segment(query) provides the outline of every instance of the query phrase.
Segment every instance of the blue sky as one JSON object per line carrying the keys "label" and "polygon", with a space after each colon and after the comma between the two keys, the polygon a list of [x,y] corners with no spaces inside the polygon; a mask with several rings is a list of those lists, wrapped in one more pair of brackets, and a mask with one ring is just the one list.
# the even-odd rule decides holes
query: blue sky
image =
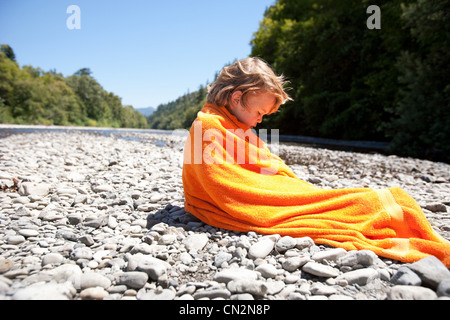
{"label": "blue sky", "polygon": [[[246,58],[251,52],[250,41],[257,30],[266,8],[274,4],[276,0],[229,0],[225,1],[201,0],[89,0],[0,0],[0,43],[11,45],[16,55],[16,59],[20,66],[29,65],[48,71],[54,69],[67,77],[83,67],[90,68],[93,76],[104,88],[122,98],[122,103],[131,105],[136,108],[142,108],[172,101],[188,91],[196,91],[200,85],[213,80],[215,73],[232,60]],[[81,28],[70,30],[65,23],[71,14],[66,12],[69,5],[76,5],[80,8]]]}

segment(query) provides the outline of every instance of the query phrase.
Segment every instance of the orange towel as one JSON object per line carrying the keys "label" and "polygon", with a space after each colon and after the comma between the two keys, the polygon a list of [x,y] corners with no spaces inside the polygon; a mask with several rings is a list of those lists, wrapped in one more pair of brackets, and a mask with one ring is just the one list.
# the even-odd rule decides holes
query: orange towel
{"label": "orange towel", "polygon": [[210,104],[206,104],[193,124],[185,146],[183,172],[183,182],[185,198],[185,209],[209,225],[226,229],[246,232],[253,231],[264,234],[277,234],[298,237],[310,236],[317,244],[325,244],[350,250],[369,249],[381,256],[407,262],[413,262],[430,255],[434,255],[450,268],[450,242],[434,232],[417,202],[400,188],[393,188],[377,190],[366,188],[327,190],[312,185],[299,179],[281,159],[271,153],[263,142],[225,108],[220,108]]}

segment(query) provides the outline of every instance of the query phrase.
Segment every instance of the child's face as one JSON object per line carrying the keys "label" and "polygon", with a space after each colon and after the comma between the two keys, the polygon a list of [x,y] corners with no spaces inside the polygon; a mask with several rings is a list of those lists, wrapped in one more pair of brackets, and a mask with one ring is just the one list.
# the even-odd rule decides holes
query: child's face
{"label": "child's face", "polygon": [[276,99],[274,95],[268,92],[261,92],[249,93],[246,97],[246,102],[247,108],[241,105],[241,101],[242,91],[237,91],[233,93],[231,99],[230,104],[228,109],[239,121],[252,128],[254,127],[262,121],[263,116],[273,113],[276,101]]}

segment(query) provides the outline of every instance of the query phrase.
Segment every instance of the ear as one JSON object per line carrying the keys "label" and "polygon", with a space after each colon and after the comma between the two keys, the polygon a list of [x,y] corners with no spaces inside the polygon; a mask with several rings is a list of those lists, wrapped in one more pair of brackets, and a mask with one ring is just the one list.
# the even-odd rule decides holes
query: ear
{"label": "ear", "polygon": [[243,95],[242,91],[238,91],[240,90],[233,92],[231,96],[230,103],[231,103],[233,107],[237,107],[241,100],[242,95]]}

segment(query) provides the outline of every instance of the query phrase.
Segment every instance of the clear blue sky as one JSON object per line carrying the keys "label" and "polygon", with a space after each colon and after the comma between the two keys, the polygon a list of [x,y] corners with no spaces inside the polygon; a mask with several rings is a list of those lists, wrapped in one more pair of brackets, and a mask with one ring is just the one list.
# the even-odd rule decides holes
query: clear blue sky
{"label": "clear blue sky", "polygon": [[[90,68],[93,76],[104,88],[122,98],[122,103],[131,105],[136,108],[142,108],[172,101],[188,91],[196,91],[200,85],[213,80],[214,74],[230,61],[247,57],[251,52],[250,41],[257,30],[266,8],[274,4],[276,0],[229,0],[225,1],[211,0],[71,0],[0,0],[0,43],[11,45],[20,66],[29,65],[48,71],[54,69],[67,77],[83,67]],[[68,7],[73,4],[80,8],[81,28],[70,30],[65,23],[71,14],[66,12]]]}

